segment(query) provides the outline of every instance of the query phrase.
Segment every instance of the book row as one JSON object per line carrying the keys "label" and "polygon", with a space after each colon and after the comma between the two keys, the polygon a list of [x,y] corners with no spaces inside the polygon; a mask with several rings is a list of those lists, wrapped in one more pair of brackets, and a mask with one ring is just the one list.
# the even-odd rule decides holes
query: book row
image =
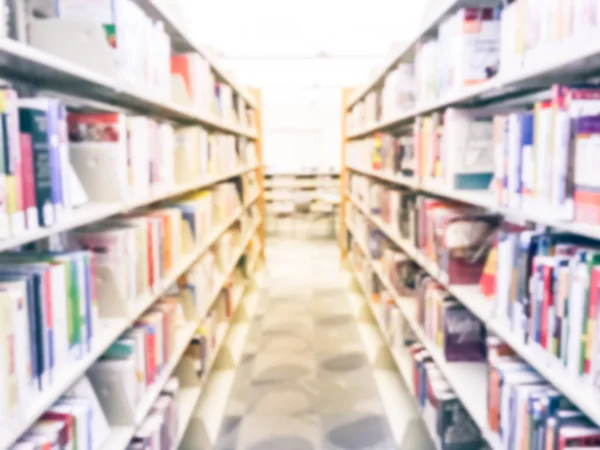
{"label": "book row", "polygon": [[[218,325],[229,321],[234,311],[233,286],[226,284],[199,327],[195,331],[188,342],[177,341],[177,332],[185,322],[181,312],[185,301],[184,297],[195,289],[189,285],[183,286],[179,292],[163,298],[137,320],[135,324],[110,346],[98,361],[90,368],[85,376],[45,413],[11,448],[15,450],[62,448],[77,448],[93,450],[101,448],[114,429],[135,418],[134,432],[127,448],[131,450],[145,449],[162,450],[174,448],[177,436],[181,434],[187,424],[179,422],[177,399],[180,383],[193,384],[194,380],[203,380],[223,337],[218,332]],[[178,364],[186,374],[181,380],[174,375],[165,382],[145,417],[137,419],[137,410],[148,394],[165,374],[177,357],[182,357]],[[232,281],[244,279],[238,267],[231,276]],[[182,355],[178,353],[183,343],[186,348]]]}
{"label": "book row", "polygon": [[[48,243],[32,245],[30,249],[0,255],[6,260],[5,267],[0,267],[6,352],[2,352],[2,379],[12,387],[3,391],[2,417],[7,418],[37,393],[49,389],[69,367],[70,363],[82,359],[94,349],[94,339],[101,334],[100,319],[135,317],[147,307],[148,299],[163,290],[162,281],[176,269],[182,257],[193,253],[202,245],[209,245],[223,224],[231,224],[239,214],[240,227],[226,230],[215,245],[215,258],[208,268],[214,272],[215,266],[225,271],[225,256],[231,258],[234,245],[240,245],[240,233],[257,221],[257,206],[240,216],[241,205],[235,184],[223,183],[208,191],[202,191],[161,207],[110,220],[72,231],[62,236],[53,236]],[[214,292],[198,289],[198,303]],[[21,360],[12,364],[10,354]]]}
{"label": "book row", "polygon": [[208,61],[196,53],[175,53],[172,49],[172,43],[163,23],[148,16],[135,0],[74,1],[70,0],[27,0],[10,8],[2,2],[2,17],[6,19],[0,33],[36,48],[121,82],[128,86],[152,93],[152,97],[165,102],[172,101],[205,116],[217,119],[223,123],[248,127],[254,127],[254,113],[242,96],[237,94],[229,85],[216,77]]}
{"label": "book row", "polygon": [[440,22],[432,38],[431,33],[421,39],[415,46],[414,59],[404,58],[364,100],[356,104],[348,116],[348,130],[361,129],[382,121],[392,120],[418,107],[463,92],[496,76],[508,78],[524,70],[546,65],[560,57],[592,47],[600,30],[600,6],[597,1],[577,0],[552,1],[536,0],[516,0],[512,2],[497,2],[497,7],[488,7],[495,2],[488,2],[486,6],[461,8]]}
{"label": "book row", "polygon": [[[256,162],[254,145],[243,138],[207,132],[200,127],[174,128],[170,123],[158,122],[143,116],[129,116],[119,113],[95,113],[67,112],[64,104],[53,98],[19,98],[14,90],[2,89],[0,93],[3,107],[0,116],[3,125],[0,179],[0,237],[17,236],[28,230],[52,226],[64,220],[72,209],[88,202],[115,202],[122,203],[150,201],[158,196],[167,194],[181,185],[185,186],[211,176],[227,173]],[[111,173],[113,182],[106,184],[105,173]]]}
{"label": "book row", "polygon": [[[248,235],[247,227],[233,229],[219,238],[214,247],[201,256],[161,298],[135,320],[130,328],[115,340],[77,384],[90,382],[84,398],[96,408],[90,416],[97,425],[94,434],[86,429],[87,440],[81,448],[96,449],[107,439],[113,427],[132,426],[135,430],[129,449],[145,448],[160,450],[172,448],[177,431],[175,406],[171,401],[175,390],[168,388],[176,382],[170,381],[161,387],[175,366],[183,365],[188,374],[184,382],[200,381],[208,368],[224,335],[218,332],[221,324],[228,323],[240,299],[233,294],[249,275],[246,259],[239,260],[238,249],[243,246],[242,235]],[[65,436],[77,436],[69,424],[73,419],[55,418],[53,426],[47,425],[48,417],[47,413],[14,445],[14,449],[42,448],[40,434],[51,448],[58,444],[63,448]],[[153,404],[145,418],[140,418],[140,412],[147,413],[148,397],[158,386],[163,392]],[[35,398],[35,390],[29,392],[30,404],[12,405],[11,414],[18,413],[19,408],[27,408]],[[16,366],[8,381],[15,383],[15,374],[26,371],[27,364]],[[0,389],[11,400],[20,399],[8,384],[8,390]],[[51,412],[71,396],[68,392],[48,411]],[[227,261],[219,262],[219,253],[227,253]],[[2,426],[10,426],[10,418],[6,416]],[[23,445],[32,443],[33,435],[37,446],[31,447]],[[165,392],[171,393],[170,399],[163,398]],[[3,370],[11,370],[5,364]]]}
{"label": "book row", "polygon": [[600,88],[590,85],[569,86],[555,85],[546,94],[548,99],[507,111],[505,107],[470,109],[447,108],[444,112],[421,117],[415,121],[413,135],[397,137],[383,133],[348,145],[348,164],[411,178],[423,184],[453,191],[476,191],[489,194],[490,205],[531,212],[549,218],[596,225],[600,224],[600,188],[592,169],[598,153],[595,146],[600,128]]}
{"label": "book row", "polygon": [[[409,354],[410,367],[399,367],[415,396],[430,434],[440,449],[478,449],[483,447],[483,437],[492,448],[513,449],[562,449],[574,447],[595,448],[600,442],[600,429],[529,366],[515,355],[510,347],[487,331],[483,325],[438,284],[416,266],[406,255],[390,246],[379,260],[369,250],[369,257],[364,252],[364,244],[351,242],[353,264],[366,287],[367,296],[395,355]],[[463,381],[455,375],[451,383],[446,379],[445,367],[438,367],[440,360],[431,356],[431,348],[440,348],[444,365],[449,367],[456,362],[478,362],[486,366],[487,376],[479,381],[485,384],[486,400],[487,418],[469,416],[453,386]],[[465,386],[459,390],[464,396],[474,388]],[[360,219],[354,218],[353,230],[360,236],[354,225],[360,225]],[[392,289],[401,292],[401,296],[385,288],[395,283]],[[409,319],[405,314],[415,309],[415,316]],[[379,263],[383,269],[379,271],[373,268]],[[407,364],[397,357],[398,364]],[[467,370],[477,370],[472,366]]]}
{"label": "book row", "polygon": [[[351,180],[352,195],[373,217],[377,217],[388,227],[383,232],[355,212],[351,217],[372,253],[372,258],[382,261],[383,270],[401,295],[410,292],[418,286],[399,286],[398,281],[414,271],[417,266],[413,263],[407,264],[405,254],[392,264],[389,255],[390,242],[386,236],[392,235],[420,254],[434,267],[438,268],[442,277],[451,285],[479,286],[481,301],[487,303],[494,312],[495,319],[505,324],[517,342],[532,350],[543,363],[593,391],[597,390],[598,344],[600,338],[594,325],[597,321],[596,272],[598,242],[572,235],[506,221],[473,207],[426,197],[407,190],[388,188],[359,177]],[[448,294],[442,286],[430,282],[428,290],[433,296],[425,296],[418,309],[420,321],[426,334],[434,341],[444,338],[440,313],[451,313],[457,308],[463,314],[470,315],[460,304],[446,301]],[[402,260],[400,275],[388,269],[397,265]],[[452,359],[445,349],[445,358]]]}

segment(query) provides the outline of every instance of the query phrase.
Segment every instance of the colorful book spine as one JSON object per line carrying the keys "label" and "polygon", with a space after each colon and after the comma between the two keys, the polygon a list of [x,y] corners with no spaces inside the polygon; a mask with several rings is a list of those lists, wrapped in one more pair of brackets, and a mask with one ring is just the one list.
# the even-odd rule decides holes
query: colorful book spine
{"label": "colorful book spine", "polygon": [[38,217],[38,222],[41,226],[48,227],[54,225],[56,220],[52,187],[52,169],[49,136],[48,110],[46,106],[35,99],[19,99],[19,115],[21,132],[29,136],[31,143],[36,205]]}
{"label": "colorful book spine", "polygon": [[24,205],[22,189],[22,178],[23,174],[21,157],[20,140],[20,127],[19,122],[18,99],[16,92],[9,89],[0,90],[0,108],[2,132],[2,141],[4,152],[7,211],[9,220],[10,229],[12,235],[18,235],[22,233],[25,228]]}
{"label": "colorful book spine", "polygon": [[62,136],[64,126],[65,114],[64,108],[60,101],[55,99],[44,99],[47,104],[48,147],[50,162],[50,170],[52,201],[54,208],[55,220],[59,221],[64,215],[65,208],[63,192],[63,176],[62,171],[64,168],[64,163],[60,160],[65,152],[64,147],[64,143],[61,143]]}
{"label": "colorful book spine", "polygon": [[575,119],[573,125],[575,129],[574,141],[575,153],[574,176],[575,221],[596,225],[600,224],[600,184],[593,168],[600,162],[600,116],[588,116]]}

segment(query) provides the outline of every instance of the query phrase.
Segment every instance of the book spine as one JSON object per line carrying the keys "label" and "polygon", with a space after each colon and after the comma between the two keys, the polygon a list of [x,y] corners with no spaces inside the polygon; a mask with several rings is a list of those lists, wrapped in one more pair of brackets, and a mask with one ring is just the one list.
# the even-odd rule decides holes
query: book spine
{"label": "book spine", "polygon": [[25,227],[24,206],[22,188],[22,167],[19,135],[20,131],[17,101],[17,95],[15,91],[11,90],[3,90],[1,94],[3,102],[1,107],[2,113],[2,128],[4,151],[4,156],[6,164],[7,213],[8,212],[10,223],[10,228],[13,235],[20,235],[23,231]]}
{"label": "book spine", "polygon": [[14,365],[14,355],[13,340],[14,320],[12,312],[12,305],[6,291],[0,294],[0,377],[0,423],[8,423],[12,412],[13,407],[12,403],[13,389],[12,383],[16,381],[11,369]]}
{"label": "book spine", "polygon": [[147,375],[148,373],[147,382],[148,385],[152,384],[155,380],[156,374],[156,362],[155,358],[156,350],[156,331],[153,325],[147,324],[145,325],[146,332],[146,355]]}
{"label": "book spine", "polygon": [[79,317],[81,352],[82,357],[89,349],[90,345],[88,325],[89,315],[89,305],[87,301],[86,290],[86,274],[85,276],[86,269],[82,254],[78,254],[73,257],[73,264],[76,270],[77,278],[77,291],[76,289],[77,300],[79,307]]}
{"label": "book spine", "polygon": [[80,304],[78,296],[78,277],[77,268],[75,264],[72,260],[68,260],[68,301],[70,305],[70,321],[71,325],[70,332],[70,340],[69,340],[71,352],[74,359],[78,359],[81,354],[81,326],[80,321],[81,319]]}
{"label": "book spine", "polygon": [[28,318],[28,323],[30,350],[31,369],[33,385],[32,389],[34,393],[39,391],[41,387],[40,366],[40,354],[41,348],[39,344],[40,329],[39,326],[39,317],[36,305],[36,299],[33,279],[31,277],[26,280],[25,300],[27,304]]}
{"label": "book spine", "polygon": [[53,308],[53,302],[59,300],[54,298],[53,299],[51,272],[50,270],[46,270],[42,276],[42,288],[44,292],[45,326],[45,333],[47,337],[48,359],[49,382],[52,383],[55,371],[56,362],[55,345],[54,319]]}
{"label": "book spine", "polygon": [[81,259],[83,267],[84,285],[83,294],[84,292],[85,306],[85,314],[86,324],[85,328],[86,332],[86,350],[90,353],[92,346],[92,341],[95,329],[95,315],[92,293],[93,285],[96,280],[93,279],[91,253],[81,254]]}
{"label": "book spine", "polygon": [[29,400],[33,391],[32,356],[30,351],[31,347],[30,338],[28,301],[27,303],[25,283],[11,291],[15,329],[15,360],[17,379],[19,386],[19,400],[20,404],[26,404]]}
{"label": "book spine", "polygon": [[32,151],[33,171],[35,186],[35,195],[38,218],[38,223],[42,226],[46,227],[51,226],[55,223],[55,215],[52,192],[52,182],[48,132],[48,115],[46,110],[24,107],[20,107],[20,117],[21,131],[30,135],[32,146]]}
{"label": "book spine", "polygon": [[591,375],[592,361],[595,353],[597,326],[596,322],[598,315],[598,291],[600,288],[600,268],[593,268],[591,275],[589,291],[589,302],[587,314],[587,325],[585,357],[583,374],[587,376]]}
{"label": "book spine", "polygon": [[20,143],[22,167],[22,176],[21,185],[23,196],[23,204],[25,215],[25,225],[28,230],[39,228],[39,223],[36,204],[35,185],[33,167],[33,155],[31,135],[27,133],[20,133]]}
{"label": "book spine", "polygon": [[553,299],[552,286],[553,288],[553,268],[549,265],[544,265],[542,269],[542,284],[543,286],[541,311],[540,338],[540,345],[545,349],[549,349],[553,330],[550,320],[550,316],[552,315]]}
{"label": "book spine", "polygon": [[48,135],[48,150],[50,169],[51,187],[52,201],[54,208],[55,220],[58,221],[64,216],[63,181],[61,154],[63,150],[61,148],[61,129],[63,117],[62,106],[58,100],[52,99],[48,101],[47,129]]}
{"label": "book spine", "polygon": [[54,345],[55,365],[61,369],[67,367],[69,360],[69,354],[68,335],[66,302],[65,267],[63,264],[53,264],[50,269],[52,296],[53,300],[52,305],[54,339],[53,341]]}
{"label": "book spine", "polygon": [[11,203],[7,181],[7,177],[9,162],[6,157],[6,150],[4,126],[3,125],[0,129],[0,141],[4,147],[4,151],[0,152],[0,237],[8,237],[11,233],[9,212],[10,214]]}
{"label": "book spine", "polygon": [[59,185],[62,192],[63,208],[63,212],[72,209],[73,205],[73,201],[71,195],[71,190],[69,184],[70,163],[69,156],[69,143],[68,136],[67,113],[66,106],[59,102],[58,107],[59,155],[60,167],[59,171],[60,175]]}
{"label": "book spine", "polygon": [[47,311],[47,306],[45,296],[45,283],[41,276],[37,275],[34,277],[35,301],[35,308],[37,320],[38,338],[38,368],[40,384],[40,390],[44,390],[48,387],[50,378],[50,367],[49,326],[50,320],[49,311]]}

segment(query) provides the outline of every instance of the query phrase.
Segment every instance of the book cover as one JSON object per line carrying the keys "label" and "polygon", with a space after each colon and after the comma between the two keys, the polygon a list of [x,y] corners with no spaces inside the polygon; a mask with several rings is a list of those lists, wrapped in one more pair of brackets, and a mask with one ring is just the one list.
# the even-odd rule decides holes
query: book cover
{"label": "book cover", "polygon": [[572,447],[579,446],[588,447],[600,445],[600,429],[596,427],[589,427],[573,425],[565,425],[558,430],[558,450],[564,450]]}
{"label": "book cover", "polygon": [[22,174],[21,187],[23,195],[23,205],[25,213],[25,219],[27,230],[37,229],[40,225],[38,218],[36,193],[35,186],[35,180],[33,160],[33,147],[32,136],[28,133],[21,132],[19,136],[19,140],[21,152],[22,170]]}
{"label": "book cover", "polygon": [[463,305],[456,303],[446,303],[443,316],[444,346],[444,354],[447,361],[480,361],[484,360],[486,356],[485,347],[485,328],[477,318],[468,310]]}
{"label": "book cover", "polygon": [[0,291],[0,379],[0,420],[4,423],[10,423],[10,419],[18,406],[19,402],[19,390],[15,367],[16,349],[14,344],[15,332],[15,319],[13,315],[13,305],[9,293],[5,291]]}
{"label": "book cover", "polygon": [[61,159],[65,151],[61,146],[61,127],[63,127],[60,121],[64,120],[64,108],[58,99],[44,99],[47,109],[47,118],[48,148],[49,154],[52,201],[54,206],[55,220],[58,221],[64,217],[65,212],[63,178],[62,170],[66,168]]}
{"label": "book cover", "polygon": [[37,99],[19,99],[19,116],[21,133],[28,135],[32,146],[32,162],[35,186],[35,195],[38,218],[38,222],[41,226],[48,227],[56,223],[55,207],[52,189],[52,169],[49,126],[47,105]]}
{"label": "book cover", "polygon": [[[24,205],[22,189],[22,167],[20,143],[20,126],[19,121],[18,98],[16,92],[10,89],[0,90],[0,107],[2,134],[2,141],[4,152],[7,211],[8,215],[10,228],[12,235],[20,235],[25,228]],[[4,231],[0,228],[0,234]]]}
{"label": "book cover", "polygon": [[575,129],[574,142],[575,159],[574,168],[574,186],[575,220],[579,222],[589,223],[595,225],[600,224],[600,184],[595,176],[593,168],[600,160],[600,116],[587,116],[575,119],[573,125]]}

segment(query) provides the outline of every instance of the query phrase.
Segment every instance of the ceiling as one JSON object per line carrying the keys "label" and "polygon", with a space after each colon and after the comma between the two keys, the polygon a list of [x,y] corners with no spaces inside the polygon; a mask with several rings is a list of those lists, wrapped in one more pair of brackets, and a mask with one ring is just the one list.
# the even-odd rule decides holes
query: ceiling
{"label": "ceiling", "polygon": [[178,0],[184,9],[184,15],[199,40],[216,48],[221,56],[230,59],[303,59],[326,55],[336,57],[383,57],[388,51],[392,43],[404,40],[414,33],[421,20],[427,2],[423,0],[306,0],[299,1],[270,0]]}

